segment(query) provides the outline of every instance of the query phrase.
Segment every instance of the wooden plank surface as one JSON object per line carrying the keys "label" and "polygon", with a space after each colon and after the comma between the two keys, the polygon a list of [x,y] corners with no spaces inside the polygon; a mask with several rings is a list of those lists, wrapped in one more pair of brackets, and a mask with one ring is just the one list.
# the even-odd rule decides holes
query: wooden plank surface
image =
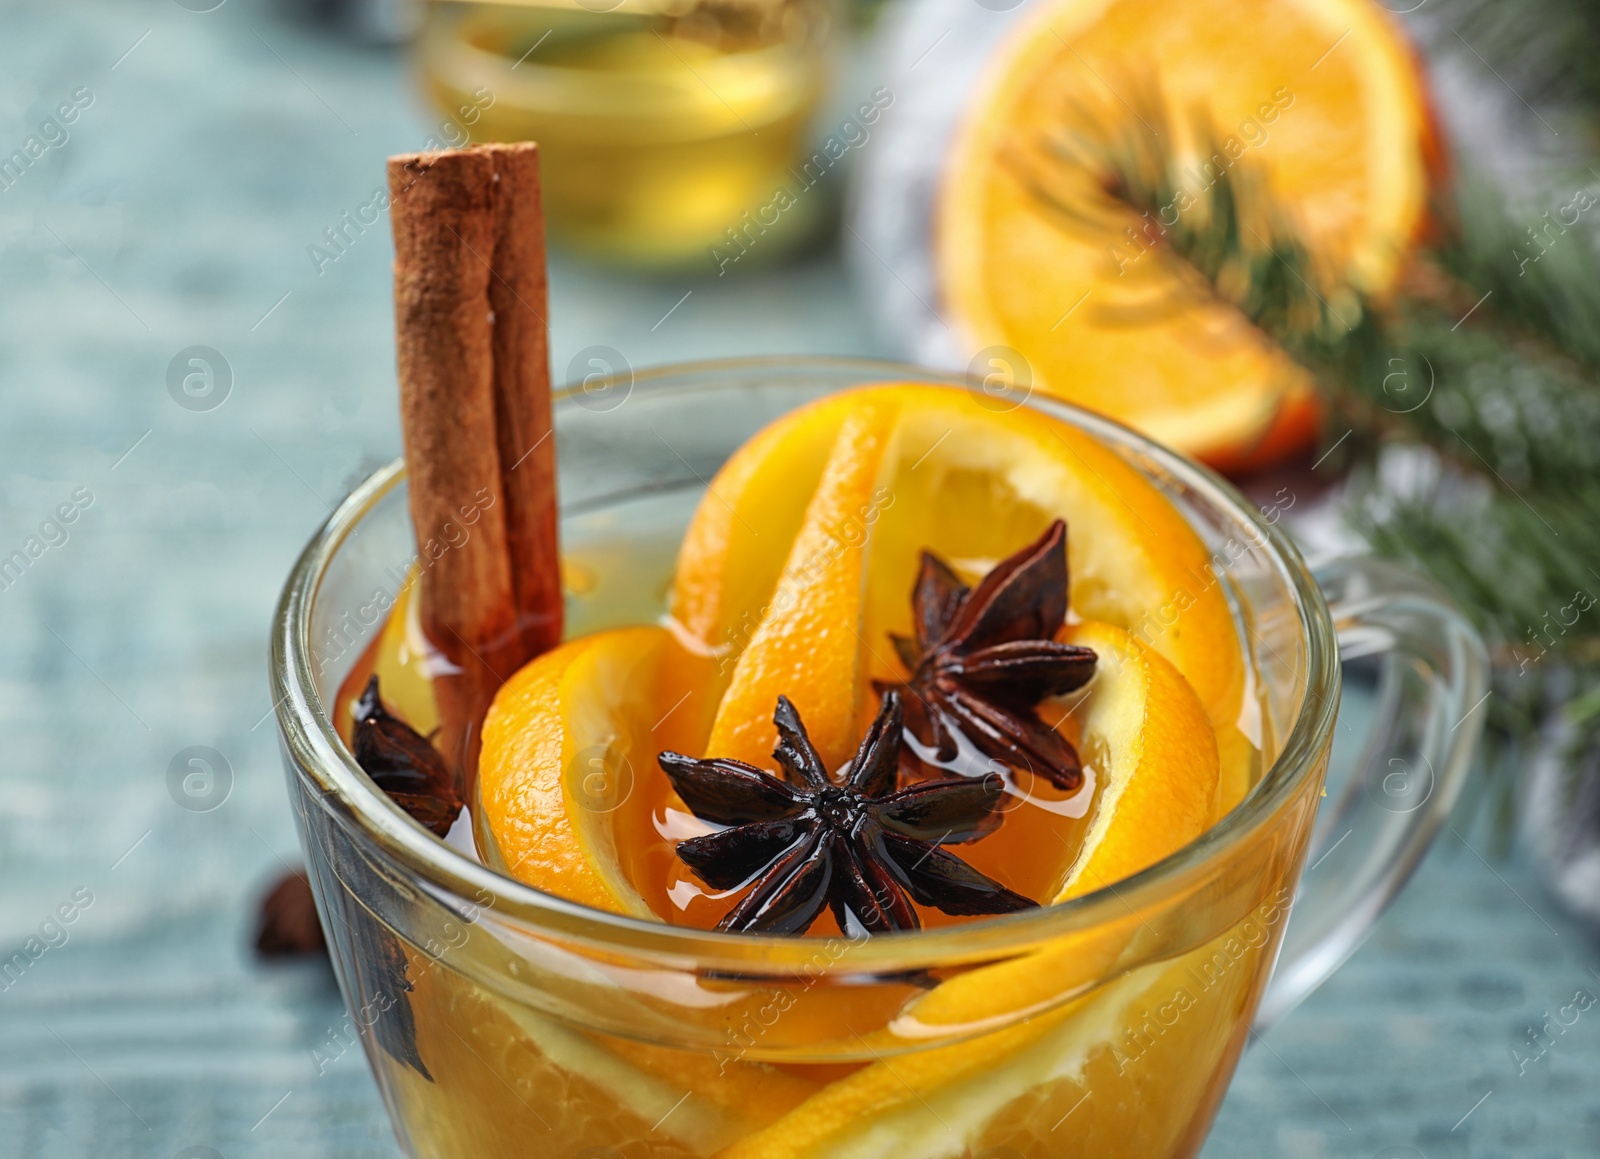
{"label": "wooden plank surface", "polygon": [[[0,146],[19,147],[62,102],[85,101],[64,139],[0,196],[0,555],[22,546],[62,504],[78,505],[73,522],[0,596],[0,952],[9,957],[61,906],[77,907],[66,936],[0,995],[0,1157],[178,1156],[390,1157],[397,1153],[370,1078],[354,1051],[319,1072],[314,1057],[346,1017],[326,974],[314,967],[260,967],[248,951],[254,896],[297,856],[265,692],[265,631],[280,581],[305,538],[352,481],[397,453],[387,223],[352,228],[383,184],[382,158],[436,135],[397,58],[315,37],[280,20],[265,0],[233,0],[205,14],[166,0],[74,0],[54,5],[0,4]],[[1512,1058],[1529,1026],[1585,988],[1600,995],[1596,948],[1554,910],[1520,863],[1486,862],[1453,838],[1438,849],[1374,939],[1336,979],[1247,1055],[1206,1154],[1213,1157],[1574,1156],[1600,1154],[1600,1010],[1586,1014],[1521,1076]],[[879,353],[839,261],[825,255],[785,271],[727,278],[628,280],[556,261],[551,274],[555,378],[584,347],[608,345],[637,365],[717,354],[792,351]],[[168,788],[168,765],[192,745],[220,751],[233,775],[227,799],[207,813],[180,808]],[[337,258],[316,255],[330,228],[347,238]]]}

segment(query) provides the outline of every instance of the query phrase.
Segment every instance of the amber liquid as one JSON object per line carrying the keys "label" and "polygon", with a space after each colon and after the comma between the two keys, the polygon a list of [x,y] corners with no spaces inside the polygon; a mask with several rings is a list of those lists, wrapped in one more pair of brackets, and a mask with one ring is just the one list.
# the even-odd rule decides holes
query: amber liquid
{"label": "amber liquid", "polygon": [[[999,774],[1006,785],[1001,824],[986,837],[951,849],[969,864],[1026,897],[1048,900],[1055,892],[1064,867],[1074,863],[1099,781],[1092,763],[1085,766],[1083,785],[1071,792],[1062,791],[1043,778],[989,761],[975,752],[966,752],[942,766],[931,752],[919,780]],[[624,870],[652,911],[665,922],[712,929],[736,902],[743,889],[717,892],[702,884],[675,855],[676,842],[714,829],[685,809],[658,766],[629,772],[636,782],[612,819]],[[385,703],[417,730],[427,735],[437,723],[428,673],[433,652],[421,635],[412,584],[401,595],[389,618],[340,686],[338,705],[340,732],[349,737],[351,707],[374,672],[378,673]],[[569,597],[577,604],[610,602],[593,564],[600,561],[580,555],[566,566]],[[1060,731],[1076,741],[1071,700],[1046,706],[1046,719],[1061,718]],[[919,905],[923,925],[934,927],[965,921]],[[478,829],[478,853],[487,863],[498,864],[491,836]],[[827,914],[810,931],[813,936],[836,936],[842,932]]]}
{"label": "amber liquid", "polygon": [[788,170],[802,162],[808,124],[825,87],[828,0],[778,0],[764,5],[671,6],[678,14],[641,14],[606,0],[587,0],[580,6],[437,5],[420,43],[418,59],[423,85],[445,118],[440,135],[443,148],[482,140],[537,140],[541,148],[544,206],[553,238],[573,249],[632,265],[719,268],[719,257],[748,264],[774,257],[812,229],[823,207],[817,194],[798,197],[776,217],[769,208],[777,189],[795,184]]}
{"label": "amber liquid", "polygon": [[[564,568],[569,638],[612,627],[668,622],[671,571],[677,545],[660,528],[681,526],[689,496],[655,496],[569,525]],[[1029,772],[1015,770],[966,748],[952,761],[940,763],[932,752],[919,753],[927,761],[919,779],[999,774],[1006,785],[1000,826],[979,840],[950,848],[964,861],[1023,896],[1045,903],[1055,896],[1084,839],[1100,780],[1092,761],[1085,760],[1083,785],[1068,793]],[[676,842],[713,831],[680,803],[658,765],[629,769],[627,798],[610,819],[624,872],[652,912],[665,922],[711,930],[734,907],[744,890],[715,891],[700,881],[675,855]],[[437,662],[416,620],[415,582],[400,593],[390,617],[343,682],[338,700],[339,728],[348,736],[349,710],[371,674],[377,671],[386,704],[421,733],[427,734],[438,724],[428,675]],[[672,731],[657,728],[658,745],[702,757],[709,720],[686,724],[685,714],[674,716]],[[1039,714],[1077,744],[1076,698],[1068,697],[1042,704]],[[477,854],[487,863],[503,868],[489,832],[475,828]],[[972,920],[917,906],[923,926],[935,928]],[[811,929],[812,936],[829,937],[843,933],[827,913]],[[702,673],[710,670],[684,653],[682,667]],[[724,657],[720,666],[731,671],[732,657]]]}
{"label": "amber liquid", "polygon": [[[1095,794],[1096,779],[1093,767],[1086,767],[1085,783],[1073,793],[1064,793],[1042,778],[1012,770],[974,755],[968,762],[954,761],[949,768],[929,767],[922,779],[999,773],[1006,783],[1002,822],[994,832],[975,842],[948,848],[964,861],[1025,897],[1048,900],[1059,885],[1062,869],[1075,860]],[[629,876],[653,910],[666,921],[706,929],[714,928],[742,895],[743,887],[720,893],[702,884],[674,854],[676,842],[713,831],[711,827],[688,812],[672,793],[663,775],[650,779],[642,809],[619,819],[619,844]],[[928,907],[916,906],[922,926],[931,928],[973,920],[954,917]],[[828,913],[809,930],[811,936],[835,937],[843,932]],[[1070,719],[1063,731],[1071,736]]]}
{"label": "amber liquid", "polygon": [[[513,990],[479,983],[520,942],[483,927],[459,927],[460,947],[406,940],[404,1011],[415,1027],[412,1046],[427,1076],[401,1052],[369,1043],[369,1054],[407,1152],[442,1159],[506,1159],[528,1155],[726,1159],[756,1136],[764,1147],[819,1122],[837,1122],[851,1141],[820,1145],[817,1156],[880,1154],[906,1159],[1052,1159],[1113,1155],[1176,1159],[1196,1154],[1241,1049],[1278,945],[1315,806],[1316,779],[1219,868],[1206,890],[1112,915],[1106,926],[1042,945],[1036,967],[1026,956],[920,979],[801,974],[764,984],[652,969],[610,972],[604,956],[574,973],[570,956],[532,954],[512,968]],[[650,623],[665,612],[677,537],[698,495],[658,494],[563,522],[569,633],[574,636],[625,624]],[[1031,897],[1046,893],[1044,864],[1068,864],[1095,786],[1066,797],[1018,780],[999,831],[959,851],[975,865]],[[671,842],[691,824],[658,778],[644,782],[620,820],[638,837],[630,875],[664,921],[713,924],[728,902],[710,896],[676,865]],[[367,673],[378,671],[388,704],[425,732],[433,723],[428,651],[405,594],[341,687],[335,708],[341,730]],[[934,1023],[905,1022],[925,998],[937,1008],[953,988],[973,1027],[946,1044]],[[383,1007],[395,997],[338,951],[355,1008]],[[850,1085],[877,1082],[884,1104],[829,1102]],[[860,1130],[887,1131],[876,1150],[862,1152]],[[945,1076],[927,1090],[906,1086],[925,1073]],[[1148,954],[1132,948],[1152,942],[1171,949]],[[845,939],[818,940],[819,953]]]}

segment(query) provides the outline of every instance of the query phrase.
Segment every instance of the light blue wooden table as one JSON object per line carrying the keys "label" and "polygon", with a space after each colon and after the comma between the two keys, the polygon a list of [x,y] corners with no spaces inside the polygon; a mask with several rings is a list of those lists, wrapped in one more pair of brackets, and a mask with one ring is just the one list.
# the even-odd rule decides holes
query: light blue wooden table
{"label": "light blue wooden table", "polygon": [[[42,548],[0,594],[0,959],[40,936],[44,951],[0,990],[0,1157],[395,1156],[396,1149],[370,1078],[354,1051],[319,1075],[312,1056],[344,1014],[324,969],[259,966],[247,945],[257,892],[297,859],[264,686],[266,623],[282,577],[309,532],[353,480],[397,452],[387,236],[371,230],[319,273],[306,248],[378,187],[386,154],[421,147],[430,120],[392,54],[337,45],[285,23],[258,0],[230,0],[203,14],[209,0],[12,0],[0,6],[0,157],[42,133],[59,140],[0,185],[0,555]],[[1600,995],[1597,947],[1553,909],[1524,867],[1495,859],[1483,827],[1461,819],[1361,954],[1245,1058],[1206,1155],[1298,1158],[1600,1155],[1600,1007],[1584,1014],[1520,1074],[1512,1051],[1529,1054],[1527,1029],[1586,989]],[[555,366],[592,343],[618,347],[635,365],[745,352],[882,353],[838,259],[826,254],[787,268],[712,280],[620,278],[557,260],[551,273]],[[181,809],[168,789],[168,765],[183,748],[215,747],[232,768],[232,792],[209,813]],[[233,377],[225,403],[207,411],[179,406],[166,381],[175,354],[197,344],[221,352]],[[75,98],[81,107],[61,132],[40,127]],[[40,527],[63,503],[79,507],[71,525]],[[46,926],[63,906],[71,924]]]}

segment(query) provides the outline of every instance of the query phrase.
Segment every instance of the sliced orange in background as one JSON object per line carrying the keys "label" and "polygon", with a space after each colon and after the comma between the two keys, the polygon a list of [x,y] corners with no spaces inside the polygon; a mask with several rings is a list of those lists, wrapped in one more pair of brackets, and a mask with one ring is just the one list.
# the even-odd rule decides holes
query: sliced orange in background
{"label": "sliced orange in background", "polygon": [[[946,159],[935,224],[936,270],[943,308],[971,352],[998,345],[1020,352],[1040,389],[1126,422],[1168,445],[1230,469],[1255,465],[1303,445],[1315,434],[1319,409],[1309,375],[1229,303],[1195,291],[1159,243],[1147,253],[1121,229],[1084,228],[1029,187],[1050,169],[1047,141],[1091,118],[1116,120],[1130,132],[1163,132],[1138,110],[1164,101],[1166,134],[1198,191],[1207,160],[1196,151],[1196,119],[1202,119],[1225,157],[1262,175],[1319,261],[1370,295],[1389,289],[1425,218],[1432,126],[1415,57],[1393,18],[1369,0],[1052,0],[1024,23],[988,65],[990,75]],[[1151,240],[1160,230],[1130,211],[1125,226]]]}

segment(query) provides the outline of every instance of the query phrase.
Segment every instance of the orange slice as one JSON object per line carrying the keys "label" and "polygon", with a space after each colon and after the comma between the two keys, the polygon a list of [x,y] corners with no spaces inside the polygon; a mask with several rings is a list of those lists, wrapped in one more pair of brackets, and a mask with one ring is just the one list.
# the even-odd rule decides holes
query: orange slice
{"label": "orange slice", "polygon": [[[780,694],[788,696],[804,719],[813,744],[830,769],[841,766],[855,750],[860,736],[856,723],[864,697],[861,619],[868,544],[881,513],[878,493],[900,408],[892,395],[855,395],[844,417],[768,602],[756,613],[754,634],[739,656],[728,689],[721,699],[706,751],[765,767],[778,740],[771,714]],[[802,455],[816,427],[815,415],[806,415],[791,428]],[[771,471],[766,461],[750,468],[752,477]],[[689,549],[679,557],[694,565],[698,556]],[[800,481],[788,476],[782,485],[793,488]],[[756,589],[752,585],[742,595],[747,600]],[[747,488],[732,488],[743,498]]]}
{"label": "orange slice", "polygon": [[1083,759],[1098,772],[1097,799],[1081,852],[1054,899],[1059,902],[1124,879],[1166,857],[1205,831],[1220,813],[1222,787],[1217,745],[1202,704],[1184,678],[1168,661],[1123,630],[1090,620],[1067,628],[1064,641],[1093,648],[1097,654],[1096,674],[1089,696],[1079,710]]}
{"label": "orange slice", "polygon": [[352,736],[354,706],[365,687],[369,674],[379,677],[382,698],[387,707],[426,737],[438,728],[438,711],[431,678],[441,664],[448,663],[426,638],[420,626],[417,573],[413,568],[390,605],[384,603],[380,593],[368,607],[380,614],[387,613],[374,647],[358,661],[341,686],[340,698],[334,707],[334,721],[341,736]]}
{"label": "orange slice", "polygon": [[1164,100],[1168,135],[1197,193],[1209,180],[1195,141],[1196,117],[1203,117],[1217,137],[1220,161],[1261,172],[1317,257],[1370,293],[1385,292],[1425,218],[1430,121],[1415,59],[1392,17],[1367,0],[1051,0],[1024,24],[990,64],[990,79],[947,158],[936,227],[937,274],[945,311],[969,348],[1011,347],[1030,364],[1034,385],[1137,427],[1163,442],[1221,465],[1242,466],[1303,444],[1315,430],[1317,410],[1309,376],[1230,305],[1193,292],[1158,243],[1159,227],[1130,212],[1117,228],[1097,230],[1073,224],[1029,186],[1021,171],[1042,173],[1048,135],[1072,130],[1086,116],[1123,122],[1130,132],[1145,132],[1140,102]]}
{"label": "orange slice", "polygon": [[[1202,834],[1217,817],[1220,774],[1217,747],[1201,703],[1171,663],[1121,629],[1100,622],[1088,621],[1070,627],[1063,639],[1094,648],[1098,655],[1096,675],[1074,710],[1085,764],[1095,772],[1095,794],[1082,847],[1051,898],[1058,903],[1117,882],[1167,857]],[[1106,955],[1121,945],[1120,933],[1096,931],[1035,955],[961,975],[929,992],[910,1007],[900,1026],[980,1025],[1014,1012],[1042,1007],[1079,984],[1102,977]]]}
{"label": "orange slice", "polygon": [[[742,648],[754,626],[743,619],[749,611],[763,606],[772,594],[845,417],[842,397],[833,397],[797,410],[746,441],[716,474],[681,543],[672,596],[672,614],[689,634],[723,655]],[[782,486],[751,485],[758,480],[771,481],[773,456],[782,460]]]}
{"label": "orange slice", "polygon": [[[654,757],[661,750],[699,751],[709,722],[712,666],[706,657],[685,651],[667,629],[650,626],[605,631],[570,641],[524,666],[498,693],[485,719],[479,769],[477,816],[479,844],[497,866],[532,886],[594,908],[641,917],[654,916],[633,884],[620,851],[650,844],[639,830],[648,825],[652,809],[625,805],[655,782]],[[599,1106],[650,1107],[657,1118],[681,1103],[667,1136],[692,1144],[696,1152],[710,1149],[784,1112],[815,1090],[815,1084],[763,1064],[701,1056],[635,1042],[582,1035],[530,1011],[511,1009],[490,1019],[486,1008],[465,1023],[482,1039],[498,1018],[498,1050],[521,1052],[523,1069],[554,1068],[568,1072],[574,1092],[595,1090]],[[438,1046],[451,1057],[461,1054],[447,1038]]]}
{"label": "orange slice", "polygon": [[[910,596],[921,550],[932,550],[972,578],[1039,535],[1057,517],[1067,520],[1071,604],[1075,613],[1126,629],[1175,666],[1200,697],[1222,753],[1224,808],[1241,800],[1254,776],[1252,743],[1239,729],[1246,691],[1243,651],[1227,600],[1211,568],[1211,554],[1165,494],[1119,455],[1069,425],[1028,410],[997,413],[968,391],[936,386],[899,384],[859,388],[783,417],[760,435],[762,460],[719,474],[711,483],[723,503],[738,505],[783,491],[811,453],[812,428],[825,413],[885,398],[897,404],[899,417],[892,452],[883,469],[878,522],[872,527],[862,624],[867,674],[874,679],[901,679],[887,633],[910,634]],[[760,606],[740,608],[742,598],[710,581],[697,598],[718,601],[724,617],[759,616]],[[695,545],[705,541],[692,526],[679,560],[680,571],[707,577],[716,567],[698,557]],[[708,496],[694,520],[720,518]],[[804,669],[823,671],[801,649],[796,654]]]}
{"label": "orange slice", "polygon": [[650,1138],[653,1159],[689,1159],[710,1154],[789,1111],[817,1089],[815,1084],[772,1066],[740,1060],[721,1066],[710,1057],[580,1031],[525,1005],[498,1000],[462,975],[412,951],[407,958],[419,1054],[428,1061],[432,1081],[379,1056],[404,1096],[406,1133],[423,1155],[469,1155],[477,1159],[519,1159],[526,1156],[607,1156],[630,1140]]}
{"label": "orange slice", "polygon": [[709,715],[710,661],[685,651],[665,628],[639,627],[602,632],[565,643],[524,666],[497,694],[484,720],[475,817],[478,843],[493,863],[529,885],[597,909],[643,917],[654,916],[622,869],[615,820],[648,811],[620,809],[640,784],[654,775],[655,754],[667,748],[693,751],[703,740],[704,721]]}
{"label": "orange slice", "polygon": [[[888,1029],[865,1038],[878,1051],[954,1027],[1004,1023],[1030,1012],[1035,1017],[965,1042],[883,1059],[827,1086],[766,1129],[721,1152],[718,1159],[827,1159],[886,1154],[902,1159],[941,1159],[965,1153],[995,1117],[1031,1088],[1081,1072],[1093,1049],[1122,1039],[1122,1011],[1151,986],[1149,977],[1127,978],[1093,998],[1094,1012],[1085,1018],[1083,1002],[1052,1009],[1061,996],[1099,980],[1137,926],[1136,920],[1056,941],[1032,955],[958,975],[912,1003]],[[1067,639],[1098,649],[1097,673],[1078,708],[1085,757],[1098,778],[1087,840],[1055,899],[1060,901],[1144,868],[1199,836],[1213,819],[1219,781],[1216,745],[1199,700],[1174,667],[1125,631],[1100,622],[1074,625]],[[1103,1098],[1073,1128],[1078,1134],[1091,1116],[1116,1116],[1115,1099]]]}

